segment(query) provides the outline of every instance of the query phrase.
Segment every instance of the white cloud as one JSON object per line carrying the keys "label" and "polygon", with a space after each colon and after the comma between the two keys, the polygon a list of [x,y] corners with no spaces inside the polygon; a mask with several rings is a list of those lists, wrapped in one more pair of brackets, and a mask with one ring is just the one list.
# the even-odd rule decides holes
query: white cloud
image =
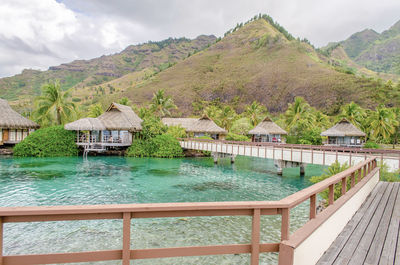
{"label": "white cloud", "polygon": [[50,66],[71,61],[75,59],[88,59],[122,50],[127,46],[152,40],[156,41],[171,37],[186,37],[193,38],[201,34],[213,34],[220,36],[237,23],[244,22],[259,12],[269,14],[296,37],[306,37],[317,46],[322,46],[332,41],[337,41],[347,38],[353,33],[370,27],[378,31],[386,29],[400,19],[400,0],[337,0],[333,1],[323,0],[217,0],[145,0],[92,0],[88,1],[74,0],[1,0],[0,5],[0,77],[18,74],[23,68],[46,69]]}

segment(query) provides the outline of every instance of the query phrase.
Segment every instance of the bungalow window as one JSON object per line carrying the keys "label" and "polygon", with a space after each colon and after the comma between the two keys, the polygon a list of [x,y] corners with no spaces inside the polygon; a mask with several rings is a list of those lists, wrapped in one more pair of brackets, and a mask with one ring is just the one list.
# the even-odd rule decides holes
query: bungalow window
{"label": "bungalow window", "polygon": [[28,135],[28,130],[23,130],[23,138],[21,139],[25,139]]}
{"label": "bungalow window", "polygon": [[11,129],[9,135],[9,139],[12,143],[13,142],[16,140],[16,130],[15,129]]}
{"label": "bungalow window", "polygon": [[16,130],[16,141],[20,142],[22,139],[22,130]]}

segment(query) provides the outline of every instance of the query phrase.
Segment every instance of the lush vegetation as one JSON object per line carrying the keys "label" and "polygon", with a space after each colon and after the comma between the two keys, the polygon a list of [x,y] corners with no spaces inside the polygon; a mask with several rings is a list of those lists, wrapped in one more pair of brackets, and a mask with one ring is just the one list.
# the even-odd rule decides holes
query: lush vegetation
{"label": "lush vegetation", "polygon": [[179,157],[183,156],[183,152],[177,139],[169,134],[165,134],[161,135],[158,135],[152,138],[146,140],[142,139],[136,139],[128,149],[126,153],[127,156],[136,157],[153,157],[168,158]]}
{"label": "lush vegetation", "polygon": [[50,127],[44,128],[38,130],[31,134],[21,142],[17,144],[14,148],[14,155],[22,157],[54,157],[71,156],[75,156],[78,154],[78,150],[77,146],[75,142],[75,133],[71,131],[64,130],[63,126],[54,126]]}

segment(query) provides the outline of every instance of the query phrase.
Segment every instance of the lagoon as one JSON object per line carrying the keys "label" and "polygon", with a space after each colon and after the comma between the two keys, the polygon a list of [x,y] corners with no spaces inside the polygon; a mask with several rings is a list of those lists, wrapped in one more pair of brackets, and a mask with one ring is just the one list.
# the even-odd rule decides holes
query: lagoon
{"label": "lagoon", "polygon": [[[238,157],[233,165],[227,160],[217,165],[209,158],[158,159],[148,158],[102,157],[91,157],[84,159],[79,157],[67,158],[0,158],[0,206],[25,206],[141,203],[227,201],[278,200],[311,185],[308,177],[321,174],[324,167],[313,165],[306,166],[306,177],[300,177],[298,168],[284,170],[284,177],[276,175],[272,160],[244,157]],[[90,221],[5,224],[5,255],[101,250],[121,248],[122,221],[118,220],[97,221]],[[132,220],[132,248],[151,248],[198,245],[248,243],[250,239],[251,217],[191,217],[189,218],[172,218],[136,219]],[[156,260],[137,260],[134,264],[248,264],[249,254],[202,257],[174,258]],[[280,218],[276,216],[262,216],[262,242],[277,242],[280,234]],[[307,201],[291,211],[291,229],[295,230],[308,220]],[[262,254],[260,264],[273,264],[276,260],[276,254]],[[119,264],[117,261],[90,263],[92,264]]]}

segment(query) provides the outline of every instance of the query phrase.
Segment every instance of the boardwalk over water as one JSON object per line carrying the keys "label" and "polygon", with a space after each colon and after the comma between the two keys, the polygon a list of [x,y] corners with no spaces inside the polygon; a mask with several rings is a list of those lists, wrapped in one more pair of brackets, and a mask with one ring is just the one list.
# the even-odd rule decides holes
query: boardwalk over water
{"label": "boardwalk over water", "polygon": [[390,171],[395,171],[400,169],[400,150],[367,149],[352,147],[324,146],[289,144],[270,143],[258,142],[242,142],[234,141],[214,140],[198,139],[180,139],[181,148],[202,151],[208,151],[214,153],[236,156],[238,155],[263,158],[283,161],[287,161],[302,164],[330,165],[336,161],[342,164],[355,165],[365,160],[370,157],[376,157],[378,162],[385,163]]}
{"label": "boardwalk over water", "polygon": [[364,264],[371,265],[400,264],[400,249],[399,234],[400,212],[400,183],[393,183],[379,182],[378,184],[361,207],[356,213],[330,247],[317,263],[319,265],[343,264],[360,265]]}

